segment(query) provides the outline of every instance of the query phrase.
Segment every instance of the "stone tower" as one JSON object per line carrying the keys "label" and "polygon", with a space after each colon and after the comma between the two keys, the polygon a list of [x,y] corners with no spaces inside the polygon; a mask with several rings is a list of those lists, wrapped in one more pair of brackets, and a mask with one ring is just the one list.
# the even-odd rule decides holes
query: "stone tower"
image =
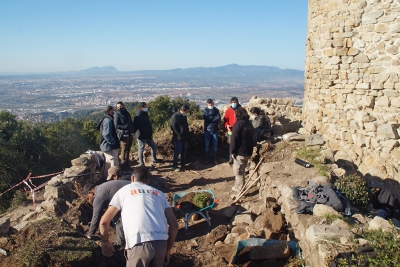
{"label": "stone tower", "polygon": [[370,178],[393,179],[400,183],[400,149],[399,145],[400,123],[400,50],[400,0],[309,0],[307,41],[306,47],[305,86],[303,118],[305,130],[322,134],[327,144],[335,153],[335,160],[344,164],[354,165],[358,171]]}

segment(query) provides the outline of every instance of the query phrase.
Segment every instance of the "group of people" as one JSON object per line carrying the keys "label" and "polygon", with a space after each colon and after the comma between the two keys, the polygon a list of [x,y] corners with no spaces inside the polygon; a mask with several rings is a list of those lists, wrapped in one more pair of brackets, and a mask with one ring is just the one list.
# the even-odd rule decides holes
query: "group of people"
{"label": "group of people", "polygon": [[[119,169],[124,170],[131,170],[129,162],[130,149],[131,149],[134,136],[137,140],[138,144],[138,158],[140,166],[144,166],[143,155],[145,144],[149,145],[151,149],[152,160],[153,164],[157,162],[156,152],[157,150],[156,144],[152,138],[153,131],[148,112],[147,104],[144,102],[139,103],[138,109],[133,121],[130,114],[124,106],[123,102],[117,102],[116,109],[112,106],[107,106],[104,111],[104,115],[99,121],[96,127],[100,132],[100,148],[105,156],[105,166],[104,171],[109,181],[115,174],[114,171],[108,171],[112,168],[111,170]],[[120,156],[118,161],[117,149],[121,148]]]}
{"label": "group of people", "polygon": [[[157,162],[156,155],[156,146],[152,138],[152,127],[147,113],[148,109],[145,102],[140,103],[139,108],[133,121],[122,102],[118,102],[116,113],[112,106],[106,107],[105,114],[99,124],[101,135],[100,146],[112,168],[118,167],[118,160],[116,150],[120,145],[121,149],[120,161],[122,165],[128,168],[129,152],[133,139],[133,134],[138,139],[139,149],[139,166],[132,169],[131,181],[118,180],[118,177],[113,177],[107,182],[100,185],[87,184],[82,191],[88,202],[93,203],[93,215],[87,238],[92,237],[99,227],[103,253],[107,256],[113,256],[114,246],[109,240],[109,229],[111,221],[115,226],[117,234],[116,245],[125,245],[126,252],[127,266],[165,266],[169,261],[170,250],[176,238],[178,227],[175,216],[163,192],[149,186],[152,178],[149,170],[144,166],[143,155],[143,150],[146,143],[151,147],[153,162]],[[229,150],[229,163],[232,164],[235,177],[235,183],[232,189],[233,197],[237,196],[244,185],[245,167],[252,154],[254,145],[257,138],[257,130],[261,127],[271,127],[268,117],[260,113],[260,108],[252,108],[249,115],[246,109],[242,107],[236,97],[232,97],[230,106],[225,113],[223,120],[224,126],[227,132],[230,145]],[[190,109],[188,105],[182,105],[179,110],[171,117],[170,126],[173,133],[172,139],[174,147],[173,170],[179,171],[185,168],[187,147],[190,140],[187,116]],[[221,116],[212,99],[207,99],[207,107],[203,110],[205,150],[205,163],[216,163],[219,126]],[[181,161],[178,167],[179,155]],[[102,217],[101,213],[106,209]]]}

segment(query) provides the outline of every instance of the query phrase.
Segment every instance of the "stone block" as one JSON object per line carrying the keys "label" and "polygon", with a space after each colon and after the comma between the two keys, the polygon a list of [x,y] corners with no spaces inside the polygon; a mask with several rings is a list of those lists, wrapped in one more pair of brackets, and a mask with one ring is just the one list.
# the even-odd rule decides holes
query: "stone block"
{"label": "stone block", "polygon": [[309,227],[306,231],[306,236],[310,243],[315,245],[320,239],[329,238],[348,237],[353,239],[354,235],[349,229],[344,229],[340,227],[332,225],[324,225],[314,224]]}
{"label": "stone block", "polygon": [[399,47],[394,45],[390,46],[389,46],[387,50],[385,51],[390,54],[395,55],[399,53]]}
{"label": "stone block", "polygon": [[386,220],[378,216],[376,216],[369,222],[368,226],[368,230],[381,230],[384,232],[392,232],[395,226],[394,226],[391,224]]}
{"label": "stone block", "polygon": [[239,236],[239,234],[237,233],[229,233],[226,237],[223,243],[226,244],[234,244],[234,242],[237,236]]}
{"label": "stone block", "polygon": [[[337,226],[344,229],[349,229],[350,231],[350,226],[344,221],[341,219],[335,219],[332,223],[331,225]],[[341,215],[340,217],[342,217]]]}
{"label": "stone block", "polygon": [[22,221],[22,222],[12,227],[18,231],[20,231],[27,225],[28,225],[29,222],[27,221]]}
{"label": "stone block", "polygon": [[235,257],[236,251],[236,245],[232,244],[227,244],[217,243],[214,248],[216,253],[218,257],[223,259],[228,262],[232,262],[234,255]]}
{"label": "stone block", "polygon": [[255,217],[250,213],[243,213],[241,214],[237,214],[235,217],[233,223],[232,221],[232,225],[237,225],[245,223],[245,224],[249,225],[253,223],[254,219],[253,217]]}
{"label": "stone block", "polygon": [[9,230],[10,226],[10,219],[5,217],[1,217],[3,218],[0,218],[0,234],[7,234]]}
{"label": "stone block", "polygon": [[385,23],[377,23],[379,24],[375,25],[375,31],[378,33],[385,33],[389,32],[390,28],[389,30],[389,25]]}
{"label": "stone block", "polygon": [[367,55],[363,54],[358,54],[358,55],[354,57],[354,62],[359,63],[369,63],[370,61]]}
{"label": "stone block", "polygon": [[392,124],[381,124],[383,125],[379,125],[377,129],[377,137],[381,139],[397,139],[399,138],[396,130]]}
{"label": "stone block", "polygon": [[259,246],[255,246],[250,248],[249,258],[253,260],[277,259],[282,259],[289,258],[290,256],[290,250],[286,241],[280,241],[282,242],[277,242],[267,247]]}
{"label": "stone block", "polygon": [[330,215],[341,216],[339,212],[335,211],[333,208],[326,205],[320,204],[316,204],[313,209],[313,215],[316,216],[323,217],[326,215]]}
{"label": "stone block", "polygon": [[26,221],[31,220],[35,215],[36,217],[37,213],[38,212],[34,211],[32,212],[31,212],[25,215],[22,219],[22,221]]}
{"label": "stone block", "polygon": [[206,238],[208,243],[213,244],[214,244],[218,241],[220,241],[224,240],[228,233],[228,230],[226,225],[220,225],[215,228],[209,233],[207,234]]}
{"label": "stone block", "polygon": [[56,186],[46,185],[45,188],[44,198],[47,200],[52,199],[60,198],[64,198],[67,196],[65,195],[67,191],[65,187],[63,186]]}
{"label": "stone block", "polygon": [[353,47],[349,48],[349,49],[347,53],[347,55],[351,56],[355,56],[359,54],[360,52],[360,50],[356,48]]}
{"label": "stone block", "polygon": [[389,140],[381,142],[382,148],[388,150],[386,151],[390,151],[394,148],[399,146],[399,142],[396,140]]}
{"label": "stone block", "polygon": [[325,142],[322,136],[318,134],[316,134],[306,137],[305,141],[305,145],[308,146],[321,145],[325,144]]}

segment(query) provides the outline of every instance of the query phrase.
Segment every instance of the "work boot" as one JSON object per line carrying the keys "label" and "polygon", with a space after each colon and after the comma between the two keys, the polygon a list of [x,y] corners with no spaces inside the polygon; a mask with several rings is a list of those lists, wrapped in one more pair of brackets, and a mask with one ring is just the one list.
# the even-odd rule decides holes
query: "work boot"
{"label": "work boot", "polygon": [[228,162],[231,166],[233,163],[233,159],[231,157]]}

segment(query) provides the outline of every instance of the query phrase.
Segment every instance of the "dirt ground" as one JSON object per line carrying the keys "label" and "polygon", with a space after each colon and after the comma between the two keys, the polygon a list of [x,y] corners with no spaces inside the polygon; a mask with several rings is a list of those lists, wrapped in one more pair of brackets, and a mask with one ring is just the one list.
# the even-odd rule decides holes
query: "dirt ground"
{"label": "dirt ground", "polygon": [[[211,228],[203,218],[189,221],[189,228],[185,231],[184,214],[178,210],[174,210],[179,223],[179,230],[177,238],[171,252],[171,258],[169,266],[177,267],[226,266],[226,262],[215,253],[213,246],[206,241],[206,235],[213,229],[220,225],[229,225],[231,220],[222,215],[223,211],[233,203],[231,196],[231,189],[234,183],[234,178],[231,165],[228,164],[228,147],[226,143],[220,144],[218,149],[217,164],[203,164],[204,157],[201,128],[193,132],[192,141],[188,150],[188,163],[186,171],[176,172],[172,170],[172,152],[169,138],[161,136],[159,140],[156,140],[159,150],[160,163],[155,166],[149,167],[155,180],[154,186],[163,191],[172,205],[172,201],[174,193],[209,189],[213,192],[218,202],[209,212]],[[101,253],[99,240],[90,241],[84,236],[87,232],[92,210],[90,206],[84,202],[84,198],[79,198],[72,201],[64,214],[56,219],[58,222],[53,230],[49,223],[39,223],[42,225],[28,226],[18,233],[11,234],[5,239],[0,239],[0,247],[8,251],[12,256],[3,257],[0,262],[0,267],[14,266],[124,266],[123,248],[118,248],[113,258],[105,258]],[[280,161],[286,165],[295,165],[293,152],[299,149],[300,143],[293,142],[282,147],[277,144],[274,150],[262,152],[267,155],[266,161]],[[36,256],[38,265],[27,264],[26,256],[22,252],[33,239],[42,249]],[[258,199],[256,187],[243,201],[254,201]],[[32,204],[28,203],[17,212],[29,212],[32,208]],[[290,174],[290,179],[295,179],[306,174],[302,172],[294,172]],[[60,238],[66,238],[76,246],[66,247],[65,243]],[[64,257],[51,252],[64,250]],[[115,240],[115,231],[112,227],[111,241]],[[138,163],[134,159],[130,165],[134,166]],[[77,250],[87,252],[77,254]],[[146,156],[151,155],[147,149]],[[43,229],[44,225],[48,229]]]}

